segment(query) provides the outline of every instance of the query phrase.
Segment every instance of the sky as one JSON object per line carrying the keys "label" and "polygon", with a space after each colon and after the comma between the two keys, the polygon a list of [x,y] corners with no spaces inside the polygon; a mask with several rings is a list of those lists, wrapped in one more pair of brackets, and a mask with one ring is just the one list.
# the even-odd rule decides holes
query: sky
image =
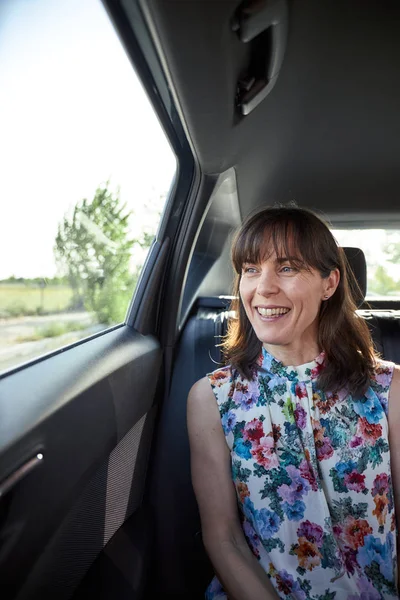
{"label": "sky", "polygon": [[122,200],[136,213],[131,223],[133,235],[154,218],[154,211],[146,211],[145,204],[160,204],[159,197],[166,194],[175,175],[176,159],[147,97],[100,0],[0,0],[0,166],[1,177],[0,248],[0,280],[13,275],[20,277],[50,277],[56,274],[53,249],[58,224],[77,202],[85,197],[91,200],[98,185],[110,179],[112,188],[120,187]]}

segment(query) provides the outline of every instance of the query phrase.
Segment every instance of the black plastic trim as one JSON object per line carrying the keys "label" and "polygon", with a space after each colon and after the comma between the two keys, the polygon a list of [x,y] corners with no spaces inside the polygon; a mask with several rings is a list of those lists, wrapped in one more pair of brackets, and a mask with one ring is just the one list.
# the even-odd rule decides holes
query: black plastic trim
{"label": "black plastic trim", "polygon": [[[195,161],[175,105],[172,93],[144,16],[137,0],[102,0],[144,87],[177,157],[177,169],[154,246],[162,245],[167,237],[172,241],[168,251],[170,255],[175,245],[175,239],[179,234],[196,171]],[[154,316],[153,324],[150,328],[147,311],[139,310],[146,301],[146,284],[151,278],[154,284],[154,279],[149,271],[154,268],[154,256],[151,256],[143,269],[135,294],[127,315],[126,323],[134,323],[139,330],[145,330],[155,334],[159,333],[157,326],[159,319],[158,315]],[[159,269],[157,289],[160,294],[156,305],[160,306],[163,289],[163,272]],[[158,255],[159,247],[151,249]],[[164,264],[169,259],[165,255]]]}

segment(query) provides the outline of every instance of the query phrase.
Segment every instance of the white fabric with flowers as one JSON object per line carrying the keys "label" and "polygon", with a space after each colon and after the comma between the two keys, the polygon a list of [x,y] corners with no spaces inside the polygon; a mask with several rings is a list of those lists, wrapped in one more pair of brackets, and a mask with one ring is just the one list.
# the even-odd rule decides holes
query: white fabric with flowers
{"label": "white fabric with flowers", "polygon": [[[245,535],[251,549],[268,575],[280,598],[302,600],[376,600],[397,598],[396,531],[388,438],[387,405],[394,364],[381,361],[377,363],[374,377],[364,397],[356,399],[345,393],[325,394],[318,389],[317,378],[324,366],[324,353],[309,364],[287,368],[263,349],[259,362],[259,370],[252,381],[244,380],[237,372],[225,367],[210,374],[209,379],[218,404],[223,428],[232,459],[232,476],[235,484]],[[206,600],[218,600],[228,598],[216,577],[206,592]]]}

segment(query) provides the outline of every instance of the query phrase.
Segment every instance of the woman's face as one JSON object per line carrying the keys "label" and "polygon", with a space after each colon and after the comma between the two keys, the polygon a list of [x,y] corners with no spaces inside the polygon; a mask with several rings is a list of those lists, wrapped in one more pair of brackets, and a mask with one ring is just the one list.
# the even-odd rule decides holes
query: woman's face
{"label": "woman's face", "polygon": [[257,336],[267,350],[269,345],[273,346],[272,352],[277,350],[276,346],[285,347],[285,351],[296,350],[308,344],[316,345],[318,338],[318,317],[321,304],[326,296],[331,296],[335,291],[339,281],[339,271],[335,270],[326,278],[322,278],[319,272],[315,269],[305,270],[295,268],[289,258],[278,258],[275,252],[258,264],[247,263],[243,265],[240,286],[240,294],[246,313]]}

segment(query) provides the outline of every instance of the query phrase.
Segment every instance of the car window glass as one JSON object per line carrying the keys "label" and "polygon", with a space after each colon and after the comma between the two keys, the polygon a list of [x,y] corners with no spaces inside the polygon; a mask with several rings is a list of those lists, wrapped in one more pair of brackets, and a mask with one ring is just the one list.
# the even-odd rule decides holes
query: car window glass
{"label": "car window glass", "polygon": [[396,230],[374,229],[337,229],[332,231],[336,239],[341,246],[351,246],[361,248],[366,256],[367,268],[367,299],[383,299],[400,300],[400,231]]}
{"label": "car window glass", "polygon": [[0,372],[117,324],[123,322],[141,269],[157,229],[176,170],[176,159],[151,105],[100,0],[34,0],[3,0],[0,6],[0,158],[2,169],[2,198],[0,231]]}

